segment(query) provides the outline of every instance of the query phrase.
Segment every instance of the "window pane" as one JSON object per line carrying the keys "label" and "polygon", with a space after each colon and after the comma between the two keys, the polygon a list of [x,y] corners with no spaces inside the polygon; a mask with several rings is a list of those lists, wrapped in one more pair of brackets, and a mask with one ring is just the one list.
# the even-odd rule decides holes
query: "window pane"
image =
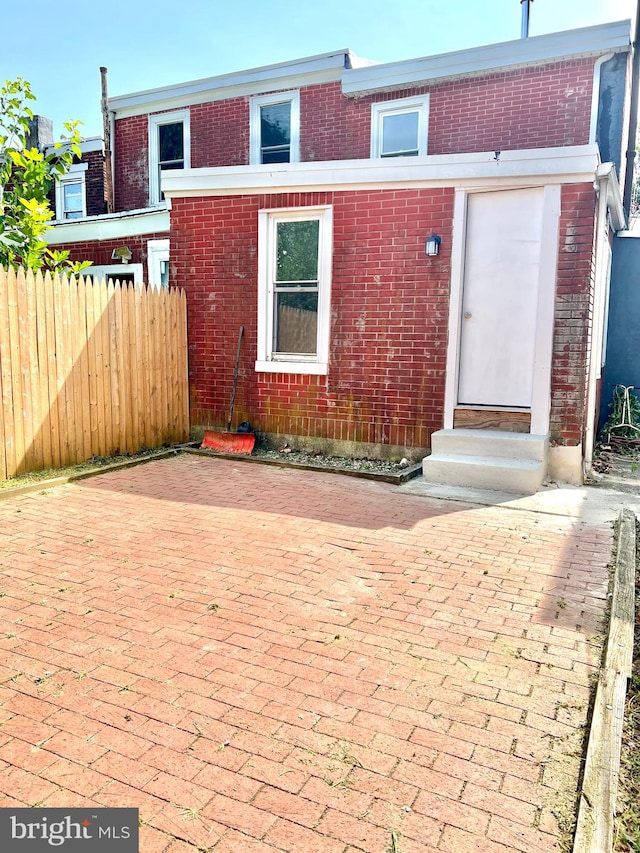
{"label": "window pane", "polygon": [[290,162],[290,149],[288,145],[287,147],[268,150],[262,150],[262,164],[277,163],[286,163]]}
{"label": "window pane", "polygon": [[159,137],[159,161],[162,163],[167,161],[184,160],[183,125],[181,121],[177,123],[158,125]]}
{"label": "window pane", "polygon": [[291,105],[289,101],[284,103],[274,104],[261,107],[261,147],[266,148],[277,146],[289,146],[291,139]]}
{"label": "window pane", "polygon": [[164,288],[168,287],[169,281],[169,262],[165,260],[160,260],[160,287]]}
{"label": "window pane", "polygon": [[63,184],[64,204],[65,211],[82,211],[82,190],[80,182],[76,183],[67,183]]}
{"label": "window pane", "polygon": [[277,222],[276,282],[317,281],[318,277],[318,254],[319,220],[308,220],[306,221]]}
{"label": "window pane", "polygon": [[418,131],[419,115],[417,111],[412,112],[387,115],[383,117],[383,133],[382,156],[400,153],[418,154]]}
{"label": "window pane", "polygon": [[309,292],[297,293],[283,293],[279,292],[275,294],[274,339],[274,351],[278,353],[289,353],[315,355],[317,351],[318,294]]}

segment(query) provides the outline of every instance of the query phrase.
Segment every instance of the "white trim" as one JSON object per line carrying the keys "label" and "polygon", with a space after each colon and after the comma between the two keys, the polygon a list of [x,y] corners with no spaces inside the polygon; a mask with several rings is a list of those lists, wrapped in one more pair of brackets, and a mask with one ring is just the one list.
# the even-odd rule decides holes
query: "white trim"
{"label": "white trim", "polygon": [[[333,245],[333,208],[330,204],[314,207],[263,209],[258,212],[258,320],[257,327],[258,349],[255,367],[256,372],[292,373],[310,375],[326,375],[328,371],[330,326],[331,280]],[[275,265],[276,227],[279,221],[304,221],[315,218],[319,221],[317,351],[314,358],[302,356],[298,359],[282,359],[272,353],[273,325],[273,299],[272,270]]]}
{"label": "white trim", "polygon": [[629,50],[631,21],[626,20],[586,28],[516,40],[433,56],[376,65],[355,69],[346,69],[342,76],[342,92],[346,95],[362,95],[378,90],[400,88],[437,81],[448,78],[489,73],[508,68],[566,59],[570,57],[594,55]]}
{"label": "white trim", "polygon": [[[86,207],[86,173],[89,165],[85,163],[78,163],[71,165],[66,173],[55,181],[55,222],[67,223],[68,222],[76,222],[81,219],[85,219],[87,214]],[[81,216],[76,218],[66,218],[64,215],[65,210],[64,187],[69,184],[79,184],[81,192]]]}
{"label": "white trim", "polygon": [[319,362],[309,362],[271,361],[255,360],[255,372],[280,373],[307,375],[328,375],[328,364]]}
{"label": "white trim", "polygon": [[615,55],[612,53],[608,53],[603,56],[598,58],[594,65],[592,89],[592,99],[589,138],[589,144],[596,144],[597,124],[599,109],[601,66]]}
{"label": "white trim", "polygon": [[[89,153],[98,151],[104,153],[104,140],[99,136],[88,137],[80,141],[79,146],[81,153]],[[45,153],[48,154],[56,150],[56,144],[53,144],[45,146]],[[63,140],[58,144],[58,151],[61,147],[67,150],[70,146]]]}
{"label": "white trim", "polygon": [[371,158],[382,158],[383,129],[385,118],[393,114],[418,113],[418,126],[416,144],[418,156],[423,156],[427,155],[429,95],[398,99],[391,101],[379,102],[371,104],[371,139],[370,154]]}
{"label": "white trim", "polygon": [[143,281],[143,265],[138,263],[130,264],[120,264],[102,265],[97,265],[89,267],[80,274],[96,278],[99,282],[108,277],[112,278],[115,281],[120,275],[133,272],[135,285],[142,285]]}
{"label": "white trim", "polygon": [[521,186],[552,182],[563,183],[592,181],[599,161],[597,145],[502,151],[497,161],[494,151],[450,155],[313,162],[248,166],[236,166],[172,171],[163,174],[163,190],[168,201],[173,197],[236,195],[317,190],[332,190],[419,187],[443,187],[476,188],[514,185],[514,181],[522,181]]}
{"label": "white trim", "polygon": [[270,105],[286,103],[290,103],[290,163],[297,163],[300,159],[300,94],[299,90],[274,93],[252,97],[250,103],[250,163],[254,165],[261,164],[261,107]]}
{"label": "white trim", "polygon": [[168,262],[170,257],[170,241],[167,237],[166,239],[147,240],[147,283],[151,288],[160,289],[160,263],[164,261]]}
{"label": "white trim", "polygon": [[151,111],[180,108],[194,104],[205,103],[252,95],[280,89],[288,89],[340,80],[344,68],[359,61],[346,49],[276,64],[231,73],[110,98],[109,109],[115,113],[117,119],[131,116],[147,114]]}
{"label": "white trim", "polygon": [[468,192],[458,189],[455,194],[454,203],[451,260],[451,275],[448,328],[448,340],[446,366],[444,407],[444,420],[443,425],[445,429],[454,429],[454,414],[457,403],[457,395],[459,368],[460,326],[461,320],[465,249],[466,241],[467,203]]}
{"label": "white trim", "polygon": [[147,210],[90,217],[84,220],[69,221],[58,224],[43,236],[49,246],[50,245],[118,239],[149,234],[168,232],[170,227],[169,212],[164,209],[151,211]]}
{"label": "white trim", "polygon": [[585,472],[589,471],[592,463],[595,440],[595,423],[597,415],[596,405],[597,395],[597,381],[602,365],[602,343],[604,331],[606,295],[608,286],[610,251],[608,217],[609,207],[608,196],[610,183],[617,183],[613,164],[604,164],[612,168],[599,170],[597,181],[599,195],[598,202],[595,241],[595,268],[591,330],[589,338],[589,356],[588,365],[586,419],[584,441],[584,464]]}
{"label": "white trim", "polygon": [[615,164],[611,162],[599,164],[596,173],[596,180],[607,178],[606,186],[607,204],[611,216],[613,228],[618,231],[626,228],[627,221],[620,192],[620,183],[617,178],[616,173]]}
{"label": "white trim", "polygon": [[183,140],[184,170],[190,169],[191,161],[190,126],[190,110],[176,111],[149,115],[148,120],[149,168],[149,205],[156,205],[161,203],[161,190],[159,172],[159,128],[164,125],[182,122],[183,128]]}
{"label": "white trim", "polygon": [[549,185],[544,188],[543,212],[537,313],[536,320],[536,335],[533,368],[533,379],[530,432],[535,435],[547,435],[549,430],[551,397],[551,376],[553,349],[555,297],[557,274],[559,226],[561,210],[561,187],[557,185]]}

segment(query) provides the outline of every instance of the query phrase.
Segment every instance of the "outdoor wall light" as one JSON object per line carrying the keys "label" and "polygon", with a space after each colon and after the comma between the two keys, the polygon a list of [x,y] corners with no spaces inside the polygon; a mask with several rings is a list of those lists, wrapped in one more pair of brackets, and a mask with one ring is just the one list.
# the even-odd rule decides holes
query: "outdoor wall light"
{"label": "outdoor wall light", "polygon": [[121,246],[113,250],[111,258],[113,260],[120,260],[124,264],[128,264],[132,257],[132,253],[128,246]]}
{"label": "outdoor wall light", "polygon": [[439,250],[441,242],[441,237],[437,235],[433,234],[427,239],[425,246],[425,254],[428,256],[436,256],[439,254]]}

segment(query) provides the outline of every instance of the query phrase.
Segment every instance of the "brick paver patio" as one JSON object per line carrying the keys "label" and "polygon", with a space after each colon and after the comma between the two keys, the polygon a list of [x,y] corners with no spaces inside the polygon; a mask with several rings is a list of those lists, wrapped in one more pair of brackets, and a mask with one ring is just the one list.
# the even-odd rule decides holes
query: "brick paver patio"
{"label": "brick paver patio", "polygon": [[559,516],[425,500],[385,484],[186,455],[0,502],[0,799],[3,806],[135,806],[141,810],[141,853],[194,851],[334,853],[548,851],[559,849],[560,826],[573,811],[590,682],[599,651],[593,643],[606,596],[612,531]]}

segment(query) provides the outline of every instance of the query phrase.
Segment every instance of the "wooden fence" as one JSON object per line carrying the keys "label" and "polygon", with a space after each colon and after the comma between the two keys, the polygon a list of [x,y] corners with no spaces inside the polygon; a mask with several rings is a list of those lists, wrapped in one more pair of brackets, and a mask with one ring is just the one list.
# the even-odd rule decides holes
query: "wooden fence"
{"label": "wooden fence", "polygon": [[71,277],[0,269],[0,481],[27,472],[76,464],[97,456],[111,456],[189,439],[186,307],[185,291],[148,289]]}

